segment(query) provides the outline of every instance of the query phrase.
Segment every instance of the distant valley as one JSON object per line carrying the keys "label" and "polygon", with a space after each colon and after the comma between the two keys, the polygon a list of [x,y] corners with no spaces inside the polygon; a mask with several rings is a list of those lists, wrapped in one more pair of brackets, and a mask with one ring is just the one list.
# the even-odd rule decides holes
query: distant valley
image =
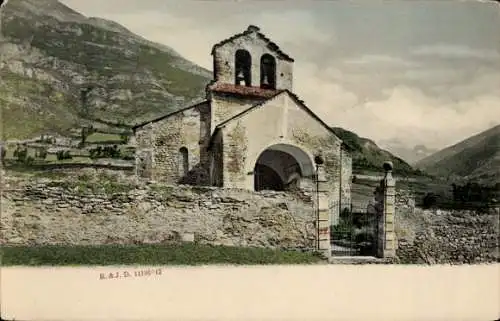
{"label": "distant valley", "polygon": [[491,184],[500,183],[500,124],[485,131],[473,136],[422,159],[417,162],[415,166],[431,174],[441,176],[458,179],[462,178]]}

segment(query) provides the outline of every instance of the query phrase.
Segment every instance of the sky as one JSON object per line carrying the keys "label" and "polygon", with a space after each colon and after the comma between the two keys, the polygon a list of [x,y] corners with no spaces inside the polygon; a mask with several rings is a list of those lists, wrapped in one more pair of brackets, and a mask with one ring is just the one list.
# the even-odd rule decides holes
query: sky
{"label": "sky", "polygon": [[95,16],[113,20],[147,39],[167,45],[191,61],[210,70],[212,66],[211,47],[216,43],[244,30],[251,24],[259,26],[262,32],[278,44],[283,51],[294,58],[294,91],[316,113],[330,125],[342,127],[374,140],[382,146],[398,142],[410,146],[423,144],[430,148],[443,148],[500,123],[500,6],[493,2],[465,0],[399,1],[372,0],[368,1],[206,0],[61,0],[68,6],[87,16]]}

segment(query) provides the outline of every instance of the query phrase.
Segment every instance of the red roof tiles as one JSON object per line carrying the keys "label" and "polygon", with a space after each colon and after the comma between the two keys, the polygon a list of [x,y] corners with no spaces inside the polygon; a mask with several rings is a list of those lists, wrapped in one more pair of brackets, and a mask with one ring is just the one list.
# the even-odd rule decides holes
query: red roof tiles
{"label": "red roof tiles", "polygon": [[232,94],[257,97],[266,98],[270,98],[277,94],[280,90],[267,89],[263,89],[259,87],[237,85],[221,83],[216,83],[209,86],[209,89],[216,92]]}

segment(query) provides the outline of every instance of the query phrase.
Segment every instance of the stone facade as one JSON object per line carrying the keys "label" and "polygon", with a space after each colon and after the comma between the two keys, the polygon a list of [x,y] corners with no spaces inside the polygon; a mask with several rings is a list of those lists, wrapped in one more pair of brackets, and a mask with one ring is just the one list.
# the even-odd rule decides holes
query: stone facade
{"label": "stone facade", "polygon": [[246,31],[216,45],[212,51],[214,67],[215,81],[223,83],[233,83],[235,78],[235,53],[239,48],[248,51],[251,57],[251,86],[259,85],[261,74],[261,57],[266,54],[273,56],[276,60],[276,87],[282,89],[293,91],[292,85],[293,83],[293,60],[285,54],[281,52],[278,47],[263,36],[258,28],[254,26],[250,26]]}
{"label": "stone facade", "polygon": [[343,143],[325,123],[320,119],[292,92],[293,72],[293,59],[284,53],[255,26],[250,26],[247,30],[213,46],[214,76],[213,81],[207,85],[206,101],[180,111],[135,127],[135,142],[137,146],[136,168],[138,176],[169,184],[182,183],[251,190],[269,190],[288,191],[296,189],[310,192],[315,189],[316,167],[315,158],[321,156],[324,160],[324,189],[323,195],[331,226],[332,217],[338,216],[341,209],[350,207],[350,194],[352,163],[349,153],[342,148]]}
{"label": "stone facade", "polygon": [[[180,111],[166,118],[148,124],[135,130],[136,162],[137,174],[142,177],[170,184],[181,183],[189,183],[199,185],[207,185],[209,182],[207,146],[208,142],[206,138],[209,131],[210,122],[207,116],[209,108],[208,103],[204,102],[196,105],[195,107]],[[187,149],[187,170],[183,170],[183,159],[182,148]]]}

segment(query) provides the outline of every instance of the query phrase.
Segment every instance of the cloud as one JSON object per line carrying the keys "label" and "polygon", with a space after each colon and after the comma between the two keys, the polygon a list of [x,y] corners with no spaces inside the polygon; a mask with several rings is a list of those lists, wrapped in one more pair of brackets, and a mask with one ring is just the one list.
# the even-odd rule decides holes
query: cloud
{"label": "cloud", "polygon": [[479,49],[473,48],[466,46],[461,45],[445,44],[437,44],[433,45],[428,45],[422,46],[415,48],[411,51],[414,55],[421,56],[432,56],[444,58],[467,59],[474,59],[495,60],[500,59],[500,55],[499,51],[495,50],[487,49]]}
{"label": "cloud", "polygon": [[[266,12],[254,15],[239,13],[233,14],[220,21],[211,21],[164,12],[150,11],[141,11],[134,13],[102,14],[105,18],[118,21],[134,32],[142,35],[150,40],[168,45],[188,59],[206,68],[212,68],[212,62],[210,54],[211,46],[221,40],[243,31],[251,24],[260,26],[262,32],[276,40],[282,50],[293,56],[295,52],[309,51],[310,47],[334,43],[334,33],[325,33],[315,25],[313,16],[309,13],[295,10],[282,11],[278,12]],[[206,28],[205,24],[211,25]],[[294,25],[289,23],[295,21]]]}
{"label": "cloud", "polygon": [[248,21],[254,20],[257,25],[261,27],[261,31],[266,34],[272,35],[274,39],[279,39],[281,43],[297,45],[303,47],[310,46],[311,44],[318,45],[331,45],[336,41],[334,31],[325,32],[315,23],[315,18],[310,12],[295,10],[282,10],[279,12],[265,12],[255,16],[247,17]]}
{"label": "cloud", "polygon": [[[250,5],[257,2],[246,2],[236,5],[232,2],[227,2],[223,5],[218,2],[187,2],[184,6],[168,5],[163,1],[145,0],[139,2],[110,0],[106,2],[106,10],[93,6],[95,14],[121,23],[131,30],[149,39],[169,46],[186,58],[208,69],[212,68],[211,45],[242,31],[250,24],[258,25],[263,32],[296,60],[294,68],[294,90],[311,109],[333,126],[340,126],[377,141],[396,138],[409,145],[424,144],[430,147],[443,147],[486,129],[496,119],[500,119],[500,75],[498,67],[500,56],[499,52],[493,49],[474,48],[465,44],[478,42],[491,37],[487,35],[469,40],[465,34],[460,38],[452,38],[464,45],[447,44],[450,34],[442,24],[436,25],[436,32],[424,39],[416,37],[409,42],[391,43],[383,37],[374,42],[373,51],[367,52],[370,43],[349,21],[355,24],[354,19],[337,19],[333,24],[321,19],[321,15],[296,6],[287,8],[279,2],[268,1],[269,5]],[[434,45],[423,45],[432,39],[442,42]],[[103,1],[93,0],[97,4]]]}
{"label": "cloud", "polygon": [[403,66],[409,67],[418,65],[416,63],[409,60],[394,56],[386,55],[372,54],[368,54],[355,58],[350,58],[343,61],[343,63],[350,65],[355,65],[384,64]]}
{"label": "cloud", "polygon": [[342,89],[341,85],[323,84],[318,86],[311,81],[308,86],[317,88],[306,102],[320,116],[331,125],[344,127],[353,131],[362,136],[378,141],[387,140],[395,138],[411,146],[418,144],[423,144],[431,148],[440,148],[447,146],[479,132],[495,124],[495,119],[500,121],[500,95],[481,95],[457,102],[427,96],[421,90],[404,86],[397,86],[384,93],[388,96],[384,99],[364,102],[356,99],[355,95]]}
{"label": "cloud", "polygon": [[[328,50],[326,46],[335,41],[335,36],[326,36],[313,23],[287,31],[279,26],[293,17],[305,22],[311,22],[311,15],[290,11],[288,16],[267,13],[253,17],[235,16],[230,19],[239,22],[230,30],[226,24],[213,23],[209,28],[199,28],[201,22],[193,19],[156,12],[120,15],[114,18],[151,40],[167,44],[185,57],[209,69],[212,63],[210,53],[211,45],[245,29],[248,24],[256,24],[284,50],[296,58],[294,81],[294,89],[310,108],[332,126],[341,126],[377,141],[396,138],[410,145],[420,144],[440,148],[485,129],[493,119],[500,119],[500,97],[489,93],[499,92],[495,84],[500,82],[500,74],[494,73],[487,75],[480,74],[468,78],[468,83],[453,83],[459,73],[449,68],[433,69],[424,66],[420,68],[409,60],[392,55],[366,55],[340,61],[356,66],[376,65],[378,69],[373,72],[365,68],[355,71],[347,71],[338,65],[323,60],[321,65],[304,51],[316,46],[317,51]],[[409,76],[407,80],[422,78],[424,85],[433,86],[441,91],[442,96],[454,96],[461,99],[431,97],[416,87],[408,85],[399,85],[389,79],[395,75],[405,78],[405,72]],[[387,65],[400,67],[400,74],[393,70],[389,73]],[[372,92],[386,88],[376,100]],[[419,54],[430,54],[431,50],[421,50]],[[444,53],[441,47],[437,52]],[[461,51],[462,58],[466,51]]]}

